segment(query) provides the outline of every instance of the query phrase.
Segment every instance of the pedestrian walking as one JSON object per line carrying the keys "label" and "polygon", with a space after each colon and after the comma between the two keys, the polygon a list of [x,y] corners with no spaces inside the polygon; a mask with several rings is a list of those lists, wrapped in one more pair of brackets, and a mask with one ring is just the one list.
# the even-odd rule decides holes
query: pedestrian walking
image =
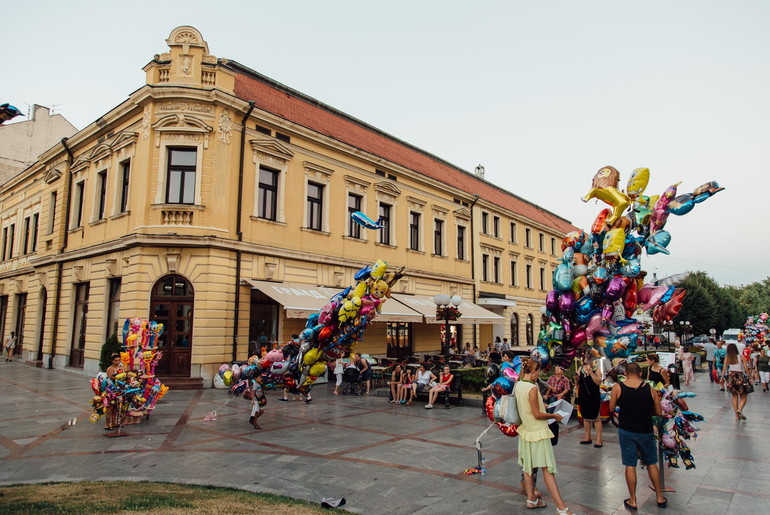
{"label": "pedestrian walking", "polygon": [[522,364],[520,379],[514,390],[517,408],[522,422],[517,429],[519,435],[518,450],[518,462],[523,471],[527,493],[527,509],[545,508],[545,502],[536,496],[532,473],[535,468],[542,469],[545,484],[556,506],[558,515],[566,515],[572,513],[563,501],[559,491],[555,476],[557,469],[551,441],[554,435],[548,426],[548,419],[554,419],[559,423],[562,417],[558,414],[547,414],[545,410],[542,397],[536,384],[540,374],[540,365],[536,360],[528,359]]}
{"label": "pedestrian walking", "polygon": [[648,475],[656,494],[658,507],[663,508],[667,507],[667,500],[662,494],[658,464],[656,442],[653,431],[652,417],[661,415],[660,401],[656,392],[641,377],[641,369],[637,363],[628,363],[626,367],[626,382],[618,382],[613,387],[610,400],[610,409],[613,413],[617,407],[619,424],[618,433],[622,462],[625,468],[625,476],[630,497],[624,501],[624,507],[630,511],[637,511],[638,505],[636,494],[637,478],[636,468],[638,458],[647,467]]}
{"label": "pedestrian walking", "polygon": [[726,381],[727,387],[732,395],[732,404],[735,414],[737,420],[746,420],[745,416],[742,412],[747,402],[747,394],[753,392],[754,388],[748,375],[748,368],[745,361],[738,351],[737,344],[730,343],[727,347],[726,355],[722,370],[722,376],[727,378]]}
{"label": "pedestrian walking", "polygon": [[707,342],[704,347],[706,352],[706,360],[708,364],[708,370],[709,378],[711,383],[718,382],[715,378],[714,369],[715,371],[714,362],[714,355],[717,348],[714,338],[709,338]]}
{"label": "pedestrian walking", "polygon": [[262,408],[266,405],[267,401],[262,386],[262,375],[258,375],[253,379],[251,381],[251,396],[252,394],[251,402],[252,402],[250,414],[249,423],[253,426],[255,430],[260,430],[262,429],[257,420],[263,415],[264,411]]}
{"label": "pedestrian walking", "polygon": [[16,344],[16,336],[14,331],[11,331],[9,336],[6,337],[4,343],[4,348],[6,356],[5,361],[8,362],[13,360],[13,354],[15,350]]}
{"label": "pedestrian walking", "polygon": [[717,379],[720,386],[720,391],[725,391],[724,377],[722,373],[724,360],[726,355],[726,350],[724,347],[724,341],[720,339],[717,343],[717,348],[714,353],[714,365],[717,372]]}

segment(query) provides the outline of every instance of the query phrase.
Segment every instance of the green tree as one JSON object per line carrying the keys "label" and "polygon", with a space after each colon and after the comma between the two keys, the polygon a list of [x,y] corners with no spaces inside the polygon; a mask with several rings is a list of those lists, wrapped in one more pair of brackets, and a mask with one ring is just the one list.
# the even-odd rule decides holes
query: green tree
{"label": "green tree", "polygon": [[121,352],[121,347],[116,334],[112,334],[102,346],[100,358],[100,370],[105,371],[110,366],[112,361],[111,358],[112,354]]}

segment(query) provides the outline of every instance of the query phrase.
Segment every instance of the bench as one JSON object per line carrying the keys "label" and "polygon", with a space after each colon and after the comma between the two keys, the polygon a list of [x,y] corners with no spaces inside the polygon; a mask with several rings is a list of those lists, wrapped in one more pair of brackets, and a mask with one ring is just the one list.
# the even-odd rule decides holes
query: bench
{"label": "bench", "polygon": [[[456,405],[463,406],[461,375],[458,370],[454,370],[452,373],[454,377],[449,389],[439,393],[438,400],[443,399],[445,409],[450,407],[450,398],[454,397]],[[417,392],[416,400],[424,399],[426,402],[429,398],[429,395],[427,391]]]}

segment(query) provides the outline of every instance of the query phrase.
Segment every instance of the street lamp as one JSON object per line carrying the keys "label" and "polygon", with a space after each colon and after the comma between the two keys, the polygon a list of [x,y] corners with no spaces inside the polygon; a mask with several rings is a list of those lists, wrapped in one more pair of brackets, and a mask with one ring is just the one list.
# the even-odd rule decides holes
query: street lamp
{"label": "street lamp", "polygon": [[689,334],[692,327],[691,323],[688,321],[680,321],[680,326],[682,334],[682,345],[686,345],[688,340],[687,338],[687,334]]}
{"label": "street lamp", "polygon": [[[448,308],[452,307],[457,308],[464,300],[458,295],[451,296],[444,294],[439,294],[434,296],[433,300],[437,307],[437,311],[442,310],[445,323],[445,333],[442,345],[442,354],[447,365],[449,361],[450,333],[449,322],[452,311],[456,311]],[[457,311],[458,314],[452,318],[455,319],[461,314]]]}

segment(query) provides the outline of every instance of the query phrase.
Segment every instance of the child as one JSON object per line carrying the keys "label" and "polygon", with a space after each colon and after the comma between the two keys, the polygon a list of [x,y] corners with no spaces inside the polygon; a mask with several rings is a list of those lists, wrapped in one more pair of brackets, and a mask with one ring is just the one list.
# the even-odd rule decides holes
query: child
{"label": "child", "polygon": [[262,375],[257,375],[252,381],[251,387],[252,391],[252,408],[250,414],[249,423],[252,424],[255,430],[261,430],[262,428],[258,423],[258,419],[264,412],[261,407],[265,406],[267,401],[262,388]]}
{"label": "child", "polygon": [[685,347],[681,357],[684,376],[686,386],[690,386],[690,381],[694,381],[694,376],[693,365],[694,355],[690,352],[689,347]]}

